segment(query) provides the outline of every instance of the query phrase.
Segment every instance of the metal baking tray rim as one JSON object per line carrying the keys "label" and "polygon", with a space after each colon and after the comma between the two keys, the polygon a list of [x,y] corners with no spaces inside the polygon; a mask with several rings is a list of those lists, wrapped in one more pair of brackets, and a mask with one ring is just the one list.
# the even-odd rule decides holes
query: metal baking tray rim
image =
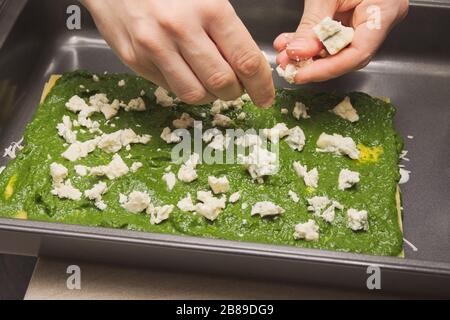
{"label": "metal baking tray rim", "polygon": [[54,236],[70,238],[75,237],[86,240],[96,240],[129,244],[146,245],[176,249],[188,249],[198,251],[205,251],[271,258],[337,264],[349,266],[364,266],[375,265],[381,268],[399,271],[411,271],[418,273],[450,276],[450,263],[427,261],[393,257],[369,255],[293,247],[288,246],[264,244],[188,236],[183,236],[115,229],[56,223],[61,228],[55,229],[55,223],[51,222],[24,221],[20,220],[0,218],[0,231],[21,232],[28,234],[34,234],[42,236]]}

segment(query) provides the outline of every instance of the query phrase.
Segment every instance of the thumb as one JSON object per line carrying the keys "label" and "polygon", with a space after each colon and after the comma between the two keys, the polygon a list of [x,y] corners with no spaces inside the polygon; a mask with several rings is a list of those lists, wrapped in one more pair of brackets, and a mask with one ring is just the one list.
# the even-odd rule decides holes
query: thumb
{"label": "thumb", "polygon": [[289,42],[286,49],[288,57],[293,60],[304,59],[310,58],[318,55],[323,48],[322,44],[313,31],[313,27],[322,21],[326,16],[333,18],[337,8],[337,0],[305,0],[304,12],[300,24],[293,39]]}

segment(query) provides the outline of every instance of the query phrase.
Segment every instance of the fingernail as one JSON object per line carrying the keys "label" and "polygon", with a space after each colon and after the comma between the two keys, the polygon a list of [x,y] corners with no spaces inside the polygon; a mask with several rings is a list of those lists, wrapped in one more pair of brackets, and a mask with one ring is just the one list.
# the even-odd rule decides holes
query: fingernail
{"label": "fingernail", "polygon": [[273,104],[274,100],[274,99],[272,96],[271,98],[267,100],[263,100],[262,102],[257,104],[259,106],[265,109],[271,108]]}
{"label": "fingernail", "polygon": [[296,50],[304,48],[306,44],[307,40],[302,38],[298,38],[288,44],[287,49],[288,50]]}

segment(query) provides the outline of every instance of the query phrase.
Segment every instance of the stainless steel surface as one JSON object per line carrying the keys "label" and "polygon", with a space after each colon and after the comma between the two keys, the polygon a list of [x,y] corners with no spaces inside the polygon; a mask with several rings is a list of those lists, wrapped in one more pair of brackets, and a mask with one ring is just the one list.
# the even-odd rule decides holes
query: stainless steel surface
{"label": "stainless steel surface", "polygon": [[[402,187],[403,196],[405,237],[419,248],[418,253],[405,246],[406,259],[376,257],[285,247],[181,237],[105,229],[0,219],[0,251],[19,254],[59,256],[110,261],[144,265],[149,264],[179,268],[181,260],[185,269],[201,270],[293,280],[307,280],[364,287],[366,278],[365,265],[376,264],[383,266],[386,288],[398,290],[412,290],[419,288],[432,292],[450,294],[450,115],[448,86],[450,78],[450,45],[446,39],[446,30],[450,30],[450,6],[443,1],[421,2],[412,6],[407,20],[393,31],[374,61],[365,69],[326,83],[311,85],[322,90],[363,91],[376,96],[388,96],[399,107],[395,125],[402,136],[413,135],[413,140],[405,139],[410,162],[405,163],[412,174],[410,182]],[[117,59],[100,37],[87,13],[83,10],[83,28],[79,31],[69,31],[65,28],[66,8],[70,1],[43,0],[29,0],[0,49],[0,150],[20,138],[36,107],[44,84],[51,74],[80,69],[115,72],[128,71]],[[286,0],[234,0],[236,9],[260,45],[269,55],[273,62],[275,56],[270,43],[281,32],[295,30],[301,13],[301,2]],[[19,11],[4,5],[0,10],[0,16],[12,16]],[[285,86],[276,76],[277,85]],[[5,32],[0,28],[0,39]]]}

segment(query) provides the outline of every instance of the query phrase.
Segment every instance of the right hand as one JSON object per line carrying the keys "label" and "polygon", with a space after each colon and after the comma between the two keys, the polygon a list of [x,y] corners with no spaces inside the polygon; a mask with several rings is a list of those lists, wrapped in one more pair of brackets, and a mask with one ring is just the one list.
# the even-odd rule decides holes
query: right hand
{"label": "right hand", "polygon": [[92,15],[100,32],[108,43],[126,65],[142,76],[174,93],[183,101],[189,104],[204,104],[219,98],[223,100],[234,100],[246,90],[256,105],[267,107],[273,103],[275,94],[270,67],[257,45],[227,0],[101,0],[81,0]]}

